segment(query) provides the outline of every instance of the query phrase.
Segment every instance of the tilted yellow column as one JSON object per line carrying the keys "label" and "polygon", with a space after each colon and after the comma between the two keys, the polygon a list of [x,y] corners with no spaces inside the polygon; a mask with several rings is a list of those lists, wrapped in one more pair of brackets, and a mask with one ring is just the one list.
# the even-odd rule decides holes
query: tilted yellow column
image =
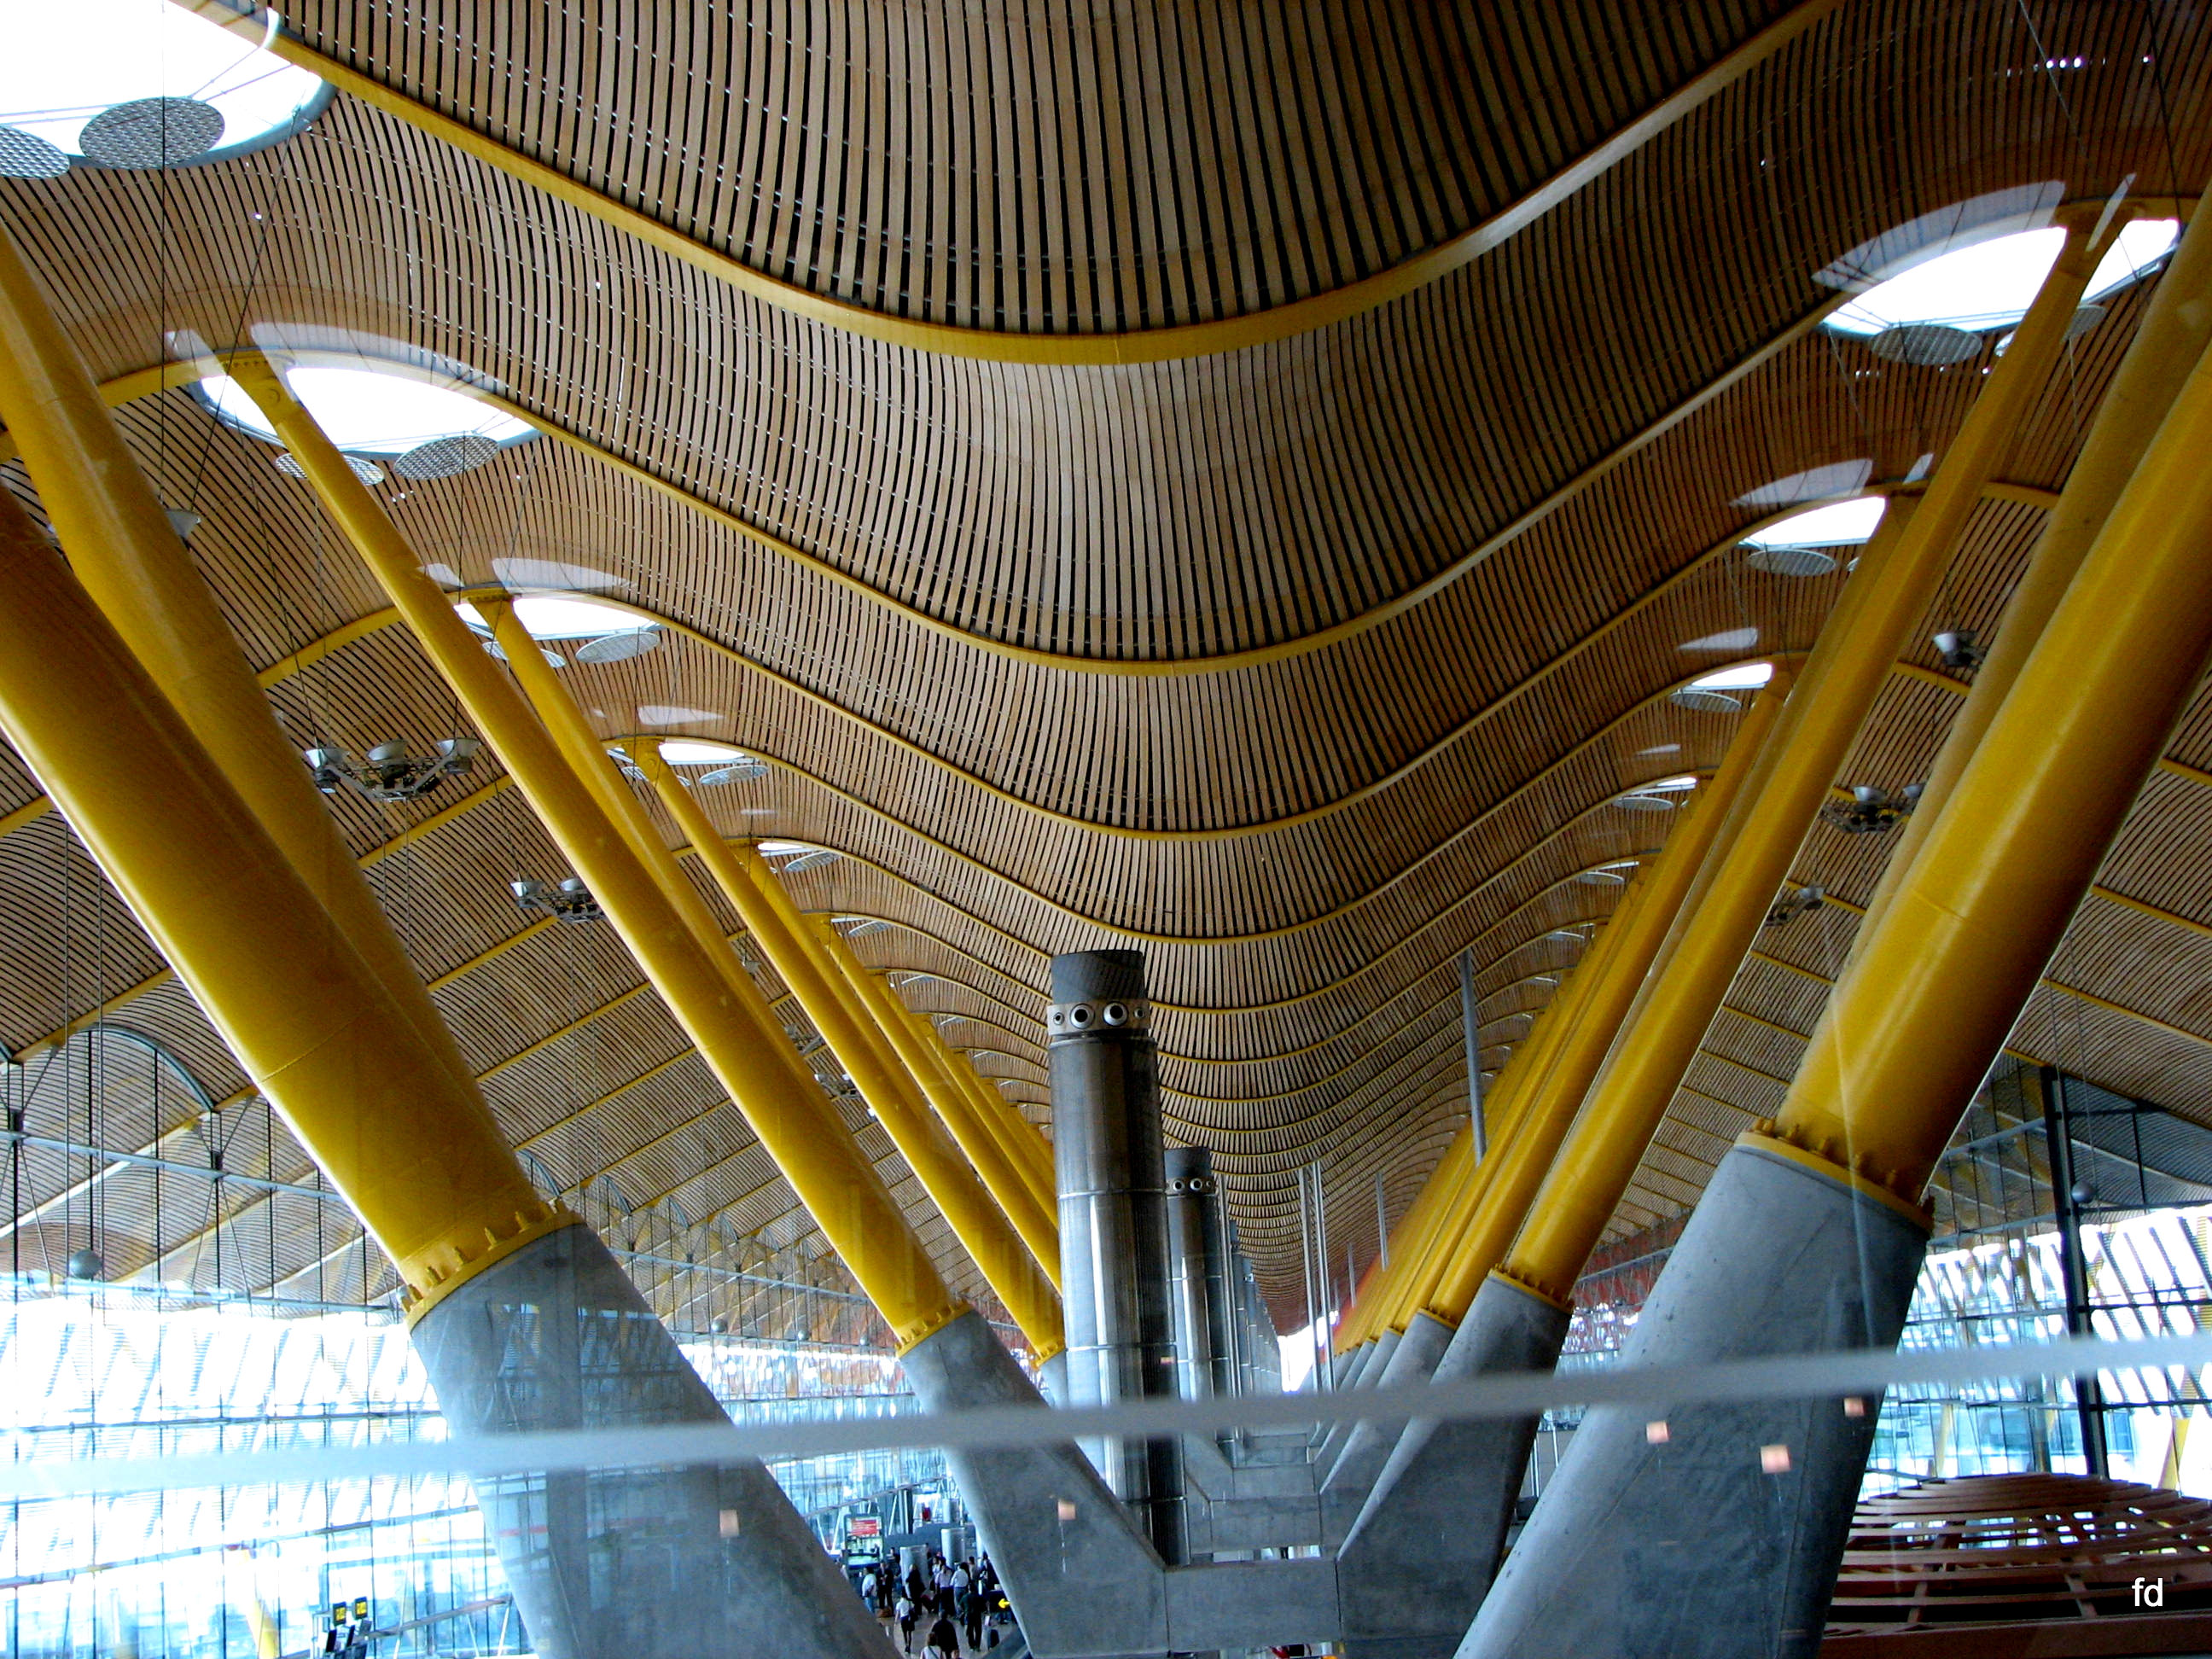
{"label": "tilted yellow column", "polygon": [[[912,1033],[917,1053],[925,1057],[929,1075],[943,1081],[957,1113],[959,1100],[967,1102],[975,1118],[988,1131],[997,1115],[1008,1112],[1005,1101],[986,1099],[981,1079],[963,1055],[956,1052],[934,1024],[898,996],[883,976],[869,973],[827,918],[818,918],[818,933],[845,972],[865,975],[866,982],[855,985],[887,1028],[895,1020]],[[1050,1218],[1057,1237],[1057,1180],[1051,1150],[1040,1134],[1023,1123],[1006,1121],[1000,1125],[1005,1133],[994,1137],[1002,1149],[1012,1147],[1007,1154],[1030,1191],[1041,1213]],[[955,1128],[956,1138],[966,1147],[973,1136]]]}
{"label": "tilted yellow column", "polygon": [[2059,354],[2096,252],[2077,226],[1918,504],[1894,499],[1804,667],[1728,829],[1729,857],[1701,877],[1690,894],[1662,975],[1652,977],[1588,1099],[1590,1119],[1613,1126],[1607,1137],[1577,1138],[1573,1171],[1562,1173],[1561,1203],[1537,1206],[1511,1247],[1509,1270],[1516,1279],[1556,1300],[1565,1298],[1660,1123],[1910,631],[1923,617],[1981,494]]}
{"label": "tilted yellow column", "polygon": [[1587,1139],[1613,1136],[1596,1127],[1596,1114],[1582,1112],[1584,1098],[1655,964],[1669,972],[1664,950],[1700,873],[1728,859],[1735,810],[1771,738],[1790,690],[1787,672],[1778,671],[1741,720],[1718,771],[1648,873],[1644,899],[1633,914],[1615,925],[1618,945],[1579,1012],[1576,1029],[1565,1038],[1528,1105],[1526,1121],[1458,1243],[1449,1271],[1436,1291],[1431,1310],[1457,1322],[1530,1214],[1557,1204],[1598,1210],[1601,1229],[1619,1198],[1589,1188],[1565,1167],[1565,1158]]}
{"label": "tilted yellow column", "polygon": [[[1043,1210],[1018,1170],[982,1127],[973,1103],[952,1080],[928,1037],[907,1018],[904,1008],[889,986],[859,963],[826,916],[800,916],[793,906],[791,912],[799,927],[811,927],[823,953],[836,968],[919,1085],[941,1121],[992,1191],[999,1195],[1020,1232],[1044,1258],[1048,1251],[1055,1283],[1060,1281],[1058,1217]],[[771,899],[791,903],[774,873],[760,866],[754,878]]]}
{"label": "tilted yellow column", "polygon": [[1462,1170],[1473,1147],[1471,1125],[1462,1125],[1391,1235],[1390,1261],[1359,1297],[1346,1323],[1352,1332],[1346,1347],[1371,1340],[1389,1328],[1389,1315],[1395,1310],[1397,1288],[1407,1274],[1413,1270],[1436,1212]]}
{"label": "tilted yellow column", "polygon": [[898,1206],[811,1077],[803,1080],[787,1042],[750,980],[711,957],[612,819],[568,762],[511,681],[455,613],[452,601],[425,573],[394,525],[264,361],[246,353],[233,360],[233,372],[292,452],[330,516],[362,556],[631,951],[634,957],[747,1118],[771,1158],[905,1349],[963,1313]]}
{"label": "tilted yellow column", "polygon": [[0,726],[247,1071],[391,1260],[414,1297],[432,1298],[462,1278],[575,1218],[537,1194],[474,1085],[454,1079],[355,943],[331,927],[315,893],[82,587],[10,496],[0,495]]}
{"label": "tilted yellow column", "polygon": [[1449,1311],[1441,1289],[1460,1256],[1462,1243],[1494,1180],[1511,1165],[1508,1157],[1528,1119],[1524,1109],[1561,1045],[1577,1027],[1581,1011],[1619,952],[1625,932],[1643,908],[1650,872],[1640,868],[1580,963],[1503,1069],[1492,1090],[1489,1152],[1468,1165],[1455,1192],[1448,1199],[1419,1270],[1407,1279],[1393,1325],[1402,1331],[1418,1314],[1454,1327],[1461,1316]]}
{"label": "tilted yellow column", "polygon": [[12,240],[0,232],[0,421],[15,441],[78,580],[234,786],[446,1069],[472,1090],[471,1073],[315,788],[301,754],[288,744],[231,630],[96,387]]}
{"label": "tilted yellow column", "polygon": [[2212,589],[2204,559],[2212,532],[2212,355],[2203,356],[1995,717],[1879,926],[1846,969],[1819,1023],[1767,1144],[1823,1161],[1839,1176],[1912,1204],[2044,969],[2212,655]]}
{"label": "tilted yellow column", "polygon": [[735,849],[721,838],[689,789],[656,755],[636,757],[677,825],[705,864],[771,968],[784,981],[1039,1357],[1048,1359],[1065,1346],[1060,1306],[1054,1285],[889,1054],[884,1053],[865,1014],[850,1005],[850,991],[813,954],[761,892],[745,863],[760,861],[750,846]]}
{"label": "tilted yellow column", "polygon": [[1896,884],[1908,871],[1924,838],[2148,449],[2212,332],[2212,216],[2195,214],[2166,266],[2118,370],[2104,396],[2054,508],[2048,515],[2027,568],[2004,605],[1998,632],[1954,717],[1912,816],[1906,821],[1858,925],[1857,938],[1870,938]]}

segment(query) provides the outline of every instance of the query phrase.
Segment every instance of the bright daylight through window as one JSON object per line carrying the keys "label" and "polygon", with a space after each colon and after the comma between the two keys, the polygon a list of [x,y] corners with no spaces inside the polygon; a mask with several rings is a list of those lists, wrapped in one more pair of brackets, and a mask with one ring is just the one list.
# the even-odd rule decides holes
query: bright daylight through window
{"label": "bright daylight through window", "polygon": [[[330,95],[324,82],[265,52],[252,33],[234,33],[162,0],[0,0],[0,177],[57,177],[82,157],[113,167],[160,167],[225,156],[295,133],[319,112]],[[271,14],[261,27],[263,39],[278,25]]]}

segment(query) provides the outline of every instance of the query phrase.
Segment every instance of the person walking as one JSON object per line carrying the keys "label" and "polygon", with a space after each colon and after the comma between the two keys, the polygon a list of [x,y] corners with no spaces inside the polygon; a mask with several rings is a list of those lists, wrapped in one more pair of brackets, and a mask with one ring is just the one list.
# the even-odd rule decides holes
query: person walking
{"label": "person walking", "polygon": [[955,1628],[950,1620],[940,1615],[928,1631],[924,1659],[961,1659],[958,1639]]}
{"label": "person walking", "polygon": [[968,1648],[972,1652],[981,1645],[981,1631],[986,1608],[985,1597],[980,1585],[971,1583],[961,1590],[962,1611]]}
{"label": "person walking", "polygon": [[902,1653],[910,1653],[917,1610],[915,1602],[909,1595],[902,1595],[896,1601],[894,1611],[900,1628],[900,1647]]}

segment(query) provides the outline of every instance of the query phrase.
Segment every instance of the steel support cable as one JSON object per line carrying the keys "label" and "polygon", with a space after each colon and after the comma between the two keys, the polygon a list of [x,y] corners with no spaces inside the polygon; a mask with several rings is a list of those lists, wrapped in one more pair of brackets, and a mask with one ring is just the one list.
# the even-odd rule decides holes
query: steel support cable
{"label": "steel support cable", "polygon": [[1426,286],[1502,245],[1826,20],[1843,0],[1802,0],[1622,128],[1489,217],[1383,270],[1334,289],[1219,320],[1123,331],[1057,333],[982,330],[902,317],[845,301],[770,276],[732,253],[695,239],[599,187],[566,173],[308,45],[289,29],[270,27],[270,13],[243,14],[227,0],[173,0],[176,3],[434,139],[763,303],[794,315],[908,350],[962,359],[1035,365],[1101,367],[1175,361],[1272,343],[1352,319]]}

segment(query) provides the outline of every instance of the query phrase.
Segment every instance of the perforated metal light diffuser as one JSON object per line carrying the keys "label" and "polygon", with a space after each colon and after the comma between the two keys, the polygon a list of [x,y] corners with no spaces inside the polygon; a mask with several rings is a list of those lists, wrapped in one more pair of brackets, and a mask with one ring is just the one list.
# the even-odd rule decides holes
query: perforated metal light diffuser
{"label": "perforated metal light diffuser", "polygon": [[1693,686],[1679,688],[1670,695],[1670,700],[1675,706],[1698,712],[1723,713],[1737,713],[1742,706],[1737,698],[1727,693]]}
{"label": "perforated metal light diffuser", "polygon": [[404,479],[419,482],[448,477],[477,468],[497,456],[501,447],[496,442],[479,434],[465,433],[435,438],[401,454],[391,463],[392,472]]}
{"label": "perforated metal light diffuser", "polygon": [[224,131],[224,116],[212,106],[191,98],[155,97],[116,105],[86,123],[80,140],[84,155],[106,167],[131,170],[158,169],[194,160],[215,148]]}
{"label": "perforated metal light diffuser", "polygon": [[1633,812],[1650,814],[1668,812],[1674,810],[1674,802],[1662,795],[1643,793],[1633,793],[1615,799],[1612,804],[1619,809]]}
{"label": "perforated metal light diffuser", "polygon": [[0,125],[0,177],[23,179],[46,179],[61,176],[70,169],[70,155],[41,137],[12,126]]}
{"label": "perforated metal light diffuser", "polygon": [[730,764],[704,774],[697,781],[700,785],[715,786],[754,781],[767,775],[769,769],[765,763],[749,756]]}
{"label": "perforated metal light diffuser", "polygon": [[[346,455],[344,459],[356,477],[366,486],[375,487],[386,482],[386,471],[379,463],[362,456]],[[277,455],[274,464],[278,471],[293,478],[305,480],[307,476],[303,465],[288,451]]]}
{"label": "perforated metal light diffuser", "polygon": [[1833,555],[1819,548],[1777,546],[1749,548],[1744,561],[1751,568],[1765,573],[1796,578],[1808,578],[1829,574],[1836,569],[1838,562]]}
{"label": "perforated metal light diffuser", "polygon": [[1572,879],[1581,884],[1600,887],[1625,885],[1626,878],[1615,872],[1600,869],[1578,872]]}
{"label": "perforated metal light diffuser", "polygon": [[603,665],[634,659],[658,648],[661,642],[661,629],[651,626],[609,635],[586,641],[576,649],[576,661],[589,665]]}
{"label": "perforated metal light diffuser", "polygon": [[1983,347],[1982,337],[1966,330],[1940,324],[1911,324],[1889,328],[1867,340],[1872,354],[1890,361],[1918,367],[1943,367],[1968,361],[1978,356]]}

